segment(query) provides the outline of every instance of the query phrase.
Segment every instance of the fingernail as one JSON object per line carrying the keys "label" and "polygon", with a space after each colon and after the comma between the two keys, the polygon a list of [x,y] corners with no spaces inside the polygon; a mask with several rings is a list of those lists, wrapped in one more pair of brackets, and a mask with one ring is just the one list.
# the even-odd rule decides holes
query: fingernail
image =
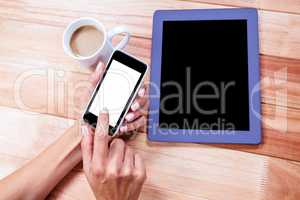
{"label": "fingernail", "polygon": [[142,88],[138,93],[139,96],[142,97],[145,95],[145,88]]}
{"label": "fingernail", "polygon": [[134,116],[134,114],[132,113],[128,113],[125,118],[127,122],[128,121],[129,122],[133,120]]}
{"label": "fingernail", "polygon": [[131,107],[132,111],[134,111],[138,110],[140,106],[138,102],[135,102]]}
{"label": "fingernail", "polygon": [[100,113],[107,114],[108,112],[108,110],[105,106],[100,112]]}
{"label": "fingernail", "polygon": [[126,132],[127,130],[127,126],[122,126],[120,129],[121,132]]}
{"label": "fingernail", "polygon": [[86,125],[82,125],[81,128],[81,133],[85,138],[89,133],[89,132]]}

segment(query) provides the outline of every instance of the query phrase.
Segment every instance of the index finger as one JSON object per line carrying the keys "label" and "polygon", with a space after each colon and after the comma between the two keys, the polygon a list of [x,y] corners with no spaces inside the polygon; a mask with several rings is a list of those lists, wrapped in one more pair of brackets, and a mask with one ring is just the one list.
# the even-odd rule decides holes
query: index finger
{"label": "index finger", "polygon": [[106,159],[108,155],[108,149],[109,145],[110,137],[108,133],[109,123],[109,119],[108,112],[105,108],[103,111],[101,111],[98,117],[96,130],[95,131],[94,140],[93,159],[93,166],[94,164],[97,166],[104,166]]}

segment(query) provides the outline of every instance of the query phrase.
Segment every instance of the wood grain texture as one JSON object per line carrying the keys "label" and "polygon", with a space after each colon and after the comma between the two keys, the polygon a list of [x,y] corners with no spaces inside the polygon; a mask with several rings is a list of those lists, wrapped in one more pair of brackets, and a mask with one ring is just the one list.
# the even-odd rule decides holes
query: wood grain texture
{"label": "wood grain texture", "polygon": [[[129,0],[125,1],[115,0],[88,1],[82,0],[68,1],[0,0],[0,114],[1,118],[0,151],[0,177],[7,175],[37,154],[61,135],[62,131],[72,124],[80,109],[82,90],[91,71],[87,69],[80,68],[78,64],[63,53],[61,37],[65,26],[73,19],[84,16],[94,17],[103,22],[108,29],[125,24],[130,30],[133,36],[125,50],[150,63],[151,36],[152,30],[152,16],[155,10],[162,9],[222,8],[243,6],[259,8],[259,22],[260,36],[263,139],[263,145],[219,145],[211,146],[198,144],[160,143],[147,142],[145,133],[140,134],[130,145],[144,157],[148,167],[148,179],[142,193],[142,200],[161,200],[170,199],[174,200],[259,199],[299,199],[300,166],[300,121],[300,3],[296,0],[266,0],[262,1],[250,0],[190,0],[186,1],[172,0],[155,0],[147,1]],[[79,165],[59,184],[48,199],[94,199]]]}
{"label": "wood grain texture", "polygon": [[[300,119],[299,114],[299,110],[293,110],[282,107],[277,108],[274,106],[263,104],[262,107],[263,119],[262,117],[263,127],[262,132],[263,134],[262,143],[258,145],[234,145],[230,144],[220,145],[215,145],[213,146],[228,148],[266,155],[299,161],[300,155],[300,141],[299,137],[300,129],[299,121]],[[274,115],[275,111],[277,113]]]}
{"label": "wood grain texture", "polygon": [[[300,60],[266,56],[262,55],[261,57],[261,72],[262,94],[262,103],[270,104],[292,108],[300,109],[300,92],[298,89],[300,86]],[[25,84],[21,90],[28,88],[32,85],[38,87],[46,84],[30,84],[26,85],[26,81],[31,81],[50,82],[48,89],[50,90],[55,88],[57,83],[61,82],[72,87],[80,80],[87,80],[87,75],[89,71],[75,64],[63,65],[49,61],[44,64],[33,63],[27,64],[21,64],[30,59],[32,59],[28,54],[20,59],[15,58],[15,61],[10,61],[1,63],[1,60],[5,60],[4,56],[0,61],[0,68],[3,78],[8,79],[5,87],[12,88],[17,87],[20,82]],[[132,37],[129,44],[126,48],[128,52],[139,57],[149,64],[150,64],[150,57],[151,41],[148,39],[144,39]],[[12,105],[13,94],[9,94],[9,98],[2,96],[3,100],[0,102],[8,101],[7,104]],[[35,99],[28,99],[28,101],[37,101],[39,98],[44,99],[47,97],[42,97],[43,94],[39,94],[39,90],[37,94],[41,97]],[[41,106],[36,106],[36,103],[27,102],[28,106],[33,106],[33,109]],[[23,92],[26,94],[31,95],[30,93]],[[72,113],[69,117],[73,118]],[[4,90],[8,89],[3,86]],[[10,92],[14,92],[12,89]],[[81,73],[76,73],[78,71]]]}
{"label": "wood grain texture", "polygon": [[[192,0],[194,1],[202,3],[206,3],[220,5],[232,6],[243,7],[251,7],[264,10],[276,11],[288,13],[293,13],[300,14],[300,1],[296,0],[275,0],[277,1],[271,0],[222,0]],[[182,0],[185,1],[187,0]]]}
{"label": "wood grain texture", "polygon": [[[277,200],[285,199],[296,200],[300,195],[297,189],[300,182],[300,166],[298,162],[293,162],[275,158],[231,150],[218,148],[199,144],[161,143],[154,143],[148,142],[144,134],[138,134],[134,140],[129,141],[129,145],[142,155],[146,163],[148,173],[148,177],[143,190],[141,199],[151,200],[155,199],[160,200],[176,199],[192,200],[229,199],[227,200],[244,199],[271,199]],[[58,117],[42,114],[26,113],[15,109],[0,107],[0,114],[8,116],[2,120],[3,124],[1,128],[3,132],[9,133],[9,136],[1,134],[0,141],[0,177],[7,175],[43,150],[48,145],[61,135],[63,131],[71,125],[74,121]],[[52,199],[93,199],[93,197],[80,165],[79,165],[57,186],[49,198]],[[17,128],[10,124],[18,119],[19,124]]]}
{"label": "wood grain texture", "polygon": [[[216,5],[192,1],[160,0],[145,1],[133,0],[124,1],[116,0],[89,1],[89,3],[83,0],[78,0],[70,2],[44,1],[31,0],[17,1],[14,0],[10,1],[1,0],[0,3],[2,9],[0,9],[0,16],[5,26],[9,25],[10,21],[16,21],[25,22],[26,26],[30,26],[42,35],[34,33],[36,37],[26,32],[29,30],[21,31],[20,42],[15,41],[21,45],[24,41],[23,37],[27,37],[29,41],[34,40],[42,43],[47,41],[42,38],[45,34],[49,34],[49,27],[54,27],[57,32],[52,36],[56,38],[57,43],[53,45],[61,44],[61,34],[65,26],[72,20],[79,17],[86,16],[94,17],[100,20],[109,28],[122,24],[126,24],[134,36],[151,38],[152,29],[152,17],[155,10],[164,9],[222,8],[226,8],[227,6]],[[291,58],[300,58],[300,16],[296,14],[284,13],[260,10],[259,15],[260,43],[260,51],[262,54],[276,56]],[[30,49],[44,46],[40,44],[35,46],[29,46]],[[13,39],[18,41],[18,36]],[[6,44],[12,41],[7,40]],[[0,30],[5,31],[6,29]]]}
{"label": "wood grain texture", "polygon": [[[32,59],[27,55],[22,57],[24,60],[15,59],[0,66],[1,76],[3,83],[0,87],[0,105],[12,107],[35,112],[46,113],[73,119],[80,114],[82,89],[87,83],[89,71],[72,64],[59,66],[54,62],[50,60],[43,65],[35,64],[21,65],[27,60]],[[300,89],[300,60],[267,56],[261,55],[261,71],[263,119],[263,144],[258,146],[244,145],[220,145],[220,146],[284,158],[300,161]],[[133,37],[125,50],[139,57],[149,63],[151,43],[149,39]],[[76,69],[80,69],[79,73]]]}

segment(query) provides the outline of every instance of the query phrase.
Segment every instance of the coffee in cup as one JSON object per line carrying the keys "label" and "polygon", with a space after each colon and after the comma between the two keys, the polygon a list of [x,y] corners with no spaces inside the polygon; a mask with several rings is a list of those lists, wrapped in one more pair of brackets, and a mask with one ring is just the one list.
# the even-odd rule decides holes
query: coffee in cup
{"label": "coffee in cup", "polygon": [[77,29],[73,34],[71,38],[70,44],[73,54],[79,57],[87,57],[92,55],[101,47],[104,40],[104,34],[94,26],[89,25],[87,26],[83,26]]}
{"label": "coffee in cup", "polygon": [[[91,18],[79,18],[69,24],[64,33],[63,38],[63,47],[65,52],[74,59],[79,61],[81,66],[86,67],[91,66],[95,64],[100,60],[106,64],[115,49],[121,49],[125,47],[129,40],[130,34],[125,27],[122,26],[114,28],[106,33],[105,27],[100,22],[95,19]],[[123,33],[124,35],[123,39],[114,47],[112,43],[112,38],[117,35]]]}

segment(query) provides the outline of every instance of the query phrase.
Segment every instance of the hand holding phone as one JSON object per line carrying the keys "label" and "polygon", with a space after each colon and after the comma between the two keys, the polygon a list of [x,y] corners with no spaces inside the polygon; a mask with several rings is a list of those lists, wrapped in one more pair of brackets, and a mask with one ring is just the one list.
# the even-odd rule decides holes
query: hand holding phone
{"label": "hand holding phone", "polygon": [[99,121],[94,133],[89,127],[84,128],[85,133],[81,143],[83,162],[83,168],[88,181],[97,199],[114,200],[118,199],[121,200],[138,200],[142,189],[143,184],[146,178],[146,170],[145,165],[140,155],[137,153],[121,139],[117,138],[111,138],[108,134],[108,124],[109,118],[108,113],[104,111],[99,112]]}
{"label": "hand holding phone", "polygon": [[109,125],[109,132],[111,136],[118,132],[120,126],[123,122],[125,116],[129,109],[131,104],[135,97],[143,81],[148,68],[146,64],[129,55],[118,50],[113,53],[104,73],[103,77],[96,87],[86,110],[84,114],[83,119],[90,124],[95,127],[97,123],[98,113],[105,108],[108,110],[110,116]]}

